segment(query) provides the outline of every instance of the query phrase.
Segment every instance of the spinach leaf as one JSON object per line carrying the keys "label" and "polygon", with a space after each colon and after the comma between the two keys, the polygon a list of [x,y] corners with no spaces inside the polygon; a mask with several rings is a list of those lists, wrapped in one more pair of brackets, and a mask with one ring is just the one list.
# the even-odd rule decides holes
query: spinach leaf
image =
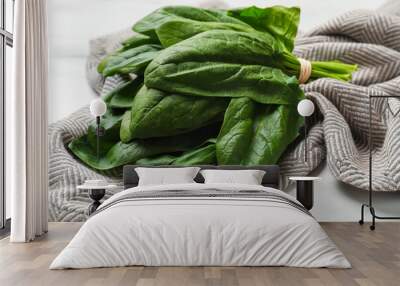
{"label": "spinach leaf", "polygon": [[136,163],[140,165],[178,165],[182,166],[201,165],[213,165],[217,163],[216,158],[215,148],[215,144],[211,144],[184,152],[178,155],[173,155],[167,154],[155,157],[139,159]]}
{"label": "spinach leaf", "polygon": [[171,165],[172,163],[179,155],[168,154],[165,154],[161,155],[147,158],[143,158],[136,161],[136,164],[139,165],[156,166],[167,165]]}
{"label": "spinach leaf", "polygon": [[216,147],[217,159],[219,164],[225,164],[229,165],[234,164],[250,165],[265,164],[276,164],[282,154],[290,143],[293,142],[298,135],[298,130],[303,122],[303,118],[298,115],[296,105],[263,105],[246,98],[232,99],[230,104],[225,114],[224,122],[217,140]]}
{"label": "spinach leaf", "polygon": [[238,24],[243,25],[243,22],[232,17],[228,16],[226,11],[216,10],[210,10],[186,6],[171,6],[169,7],[164,7],[157,10],[146,16],[136,23],[135,24],[132,29],[139,33],[144,34],[154,39],[157,39],[157,35],[156,31],[159,27],[165,23],[173,20],[177,20],[186,19],[204,22],[222,22]]}
{"label": "spinach leaf", "polygon": [[145,76],[148,76],[152,71],[160,65],[164,65],[170,63],[176,64],[186,62],[216,62],[242,64],[262,65],[279,68],[283,67],[282,59],[283,53],[280,46],[274,38],[268,34],[261,35],[258,33],[249,33],[227,30],[210,30],[212,31],[203,32],[162,50],[146,69]]}
{"label": "spinach leaf", "polygon": [[130,127],[131,115],[131,111],[129,110],[130,111],[126,111],[122,119],[120,131],[119,135],[120,139],[123,143],[127,143],[133,139],[133,135],[132,135]]}
{"label": "spinach leaf", "polygon": [[123,109],[131,108],[134,97],[143,85],[143,79],[144,78],[140,77],[135,78],[135,79],[125,83],[115,88],[108,96],[110,96],[110,101],[109,99],[108,107],[113,108],[125,108]]}
{"label": "spinach leaf", "polygon": [[145,72],[145,82],[146,86],[167,92],[198,96],[219,97],[247,97],[264,104],[296,104],[303,95],[296,78],[288,76],[278,68],[282,63],[280,59],[282,52],[273,37],[258,37],[253,34],[233,31],[226,31],[215,30],[199,34],[165,49],[150,63]]}
{"label": "spinach leaf", "polygon": [[270,33],[272,35],[280,42],[284,45],[288,52],[292,52],[294,45],[294,40],[297,34],[297,30],[300,18],[300,9],[297,7],[291,7],[291,8],[280,6],[276,6],[265,8],[259,8],[255,6],[228,11],[228,15],[238,19],[248,24],[254,28],[261,31]]}
{"label": "spinach leaf", "polygon": [[157,40],[159,39],[154,39],[146,35],[135,33],[135,34],[122,42],[122,46],[123,46],[120,51],[123,51],[138,47],[143,45],[154,44],[159,44],[161,43]]}
{"label": "spinach leaf", "polygon": [[189,151],[184,152],[182,155],[175,159],[172,163],[172,165],[179,165],[183,166],[198,165],[213,165],[217,163],[216,154],[216,149],[215,144],[210,144],[203,147]]}
{"label": "spinach leaf", "polygon": [[98,66],[98,72],[105,76],[111,76],[117,74],[126,74],[133,73],[138,75],[142,74],[144,70],[162,48],[161,46],[152,44],[150,45],[143,45],[130,49],[123,51],[118,51],[105,58]]}
{"label": "spinach leaf", "polygon": [[228,103],[227,99],[215,98],[203,98],[172,94],[167,94],[159,90],[154,89],[150,89],[145,86],[143,86],[134,99],[132,106],[129,124],[123,124],[121,130],[121,141],[128,142],[134,138],[144,138],[169,136],[188,132],[209,124],[212,122],[222,121],[223,115]]}
{"label": "spinach leaf", "polygon": [[203,22],[184,19],[179,20],[175,20],[169,21],[160,26],[156,31],[159,40],[164,47],[168,47],[191,37],[200,33],[212,30],[230,30],[256,33],[256,31],[251,27],[245,24],[239,24],[219,22]]}
{"label": "spinach leaf", "polygon": [[256,65],[247,65],[209,62],[184,62],[184,63],[160,65],[147,74],[145,78],[145,83],[148,87],[162,90],[166,92],[184,94],[195,96],[237,98],[242,97],[246,97],[263,104],[295,104],[304,96],[295,77],[290,77],[284,74],[281,70],[264,66]]}
{"label": "spinach leaf", "polygon": [[236,99],[232,99],[225,113],[223,124],[217,139],[216,147],[217,153],[217,159],[220,164],[236,164],[240,165],[246,156],[249,145],[250,146],[253,135],[254,116],[256,111],[256,103],[248,98],[238,98]]}
{"label": "spinach leaf", "polygon": [[211,137],[212,138],[216,136],[220,127],[220,124],[214,124],[198,129],[195,131],[175,136],[161,138],[139,139],[128,143],[118,142],[111,147],[106,153],[101,153],[98,161],[97,158],[96,150],[90,143],[86,135],[83,136],[70,142],[68,146],[71,151],[81,160],[91,167],[98,170],[108,170],[127,164],[132,164],[140,159],[153,156],[160,154],[179,152],[190,150],[201,144]]}

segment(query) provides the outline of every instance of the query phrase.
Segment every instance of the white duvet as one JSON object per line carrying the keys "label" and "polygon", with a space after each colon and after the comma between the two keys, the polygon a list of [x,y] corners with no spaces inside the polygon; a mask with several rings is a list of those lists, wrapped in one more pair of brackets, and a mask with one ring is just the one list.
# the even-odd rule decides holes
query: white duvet
{"label": "white duvet", "polygon": [[134,265],[157,266],[270,266],[316,267],[350,268],[350,264],[313,217],[288,204],[254,198],[166,198],[158,198],[124,201],[113,204],[119,198],[133,192],[177,190],[194,190],[215,189],[219,191],[230,190],[261,190],[271,192],[295,200],[281,191],[260,186],[223,184],[181,184],[157,186],[137,187],[120,192],[106,201],[99,207],[104,209],[96,214],[87,221],[68,245],[51,264],[50,269],[108,267]]}

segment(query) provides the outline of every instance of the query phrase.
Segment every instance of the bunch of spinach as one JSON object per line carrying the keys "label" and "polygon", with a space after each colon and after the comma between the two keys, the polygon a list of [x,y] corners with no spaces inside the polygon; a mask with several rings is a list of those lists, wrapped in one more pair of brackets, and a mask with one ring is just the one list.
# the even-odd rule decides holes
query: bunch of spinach
{"label": "bunch of spinach", "polygon": [[[107,132],[101,141],[100,160],[96,156],[95,126],[91,124],[86,135],[72,141],[68,148],[87,165],[99,170],[106,170],[130,163],[155,165],[164,164],[189,165],[198,164],[275,164],[289,144],[298,136],[298,130],[303,122],[296,109],[298,101],[305,97],[296,78],[300,70],[300,62],[292,53],[300,15],[300,9],[277,6],[266,8],[251,7],[227,11],[211,10],[182,6],[159,8],[132,26],[136,34],[122,42],[122,47],[104,58],[98,66],[98,70],[104,77],[119,75],[129,80],[104,97],[109,108],[101,123]],[[312,62],[311,78],[328,77],[348,81],[357,66],[336,62]]]}

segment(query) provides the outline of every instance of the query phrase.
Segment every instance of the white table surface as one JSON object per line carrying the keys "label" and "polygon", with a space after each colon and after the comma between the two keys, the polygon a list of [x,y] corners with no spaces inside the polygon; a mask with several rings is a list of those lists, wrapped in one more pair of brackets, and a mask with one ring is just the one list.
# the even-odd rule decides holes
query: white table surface
{"label": "white table surface", "polygon": [[294,177],[289,177],[289,180],[296,181],[311,181],[320,180],[320,177],[304,176],[303,177],[299,176],[300,177],[292,176]]}
{"label": "white table surface", "polygon": [[111,184],[105,185],[101,185],[103,186],[99,185],[98,186],[96,185],[86,185],[85,184],[77,186],[77,189],[93,189],[91,190],[100,189],[113,189],[119,187],[116,185],[109,185]]}

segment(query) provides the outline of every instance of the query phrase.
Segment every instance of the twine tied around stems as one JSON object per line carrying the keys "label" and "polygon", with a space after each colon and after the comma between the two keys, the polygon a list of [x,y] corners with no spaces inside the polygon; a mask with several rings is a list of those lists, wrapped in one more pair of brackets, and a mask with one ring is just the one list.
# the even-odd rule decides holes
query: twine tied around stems
{"label": "twine tied around stems", "polygon": [[306,83],[309,79],[311,75],[312,69],[312,65],[310,61],[301,58],[297,58],[300,63],[300,70],[299,77],[298,79],[300,84],[302,84]]}

